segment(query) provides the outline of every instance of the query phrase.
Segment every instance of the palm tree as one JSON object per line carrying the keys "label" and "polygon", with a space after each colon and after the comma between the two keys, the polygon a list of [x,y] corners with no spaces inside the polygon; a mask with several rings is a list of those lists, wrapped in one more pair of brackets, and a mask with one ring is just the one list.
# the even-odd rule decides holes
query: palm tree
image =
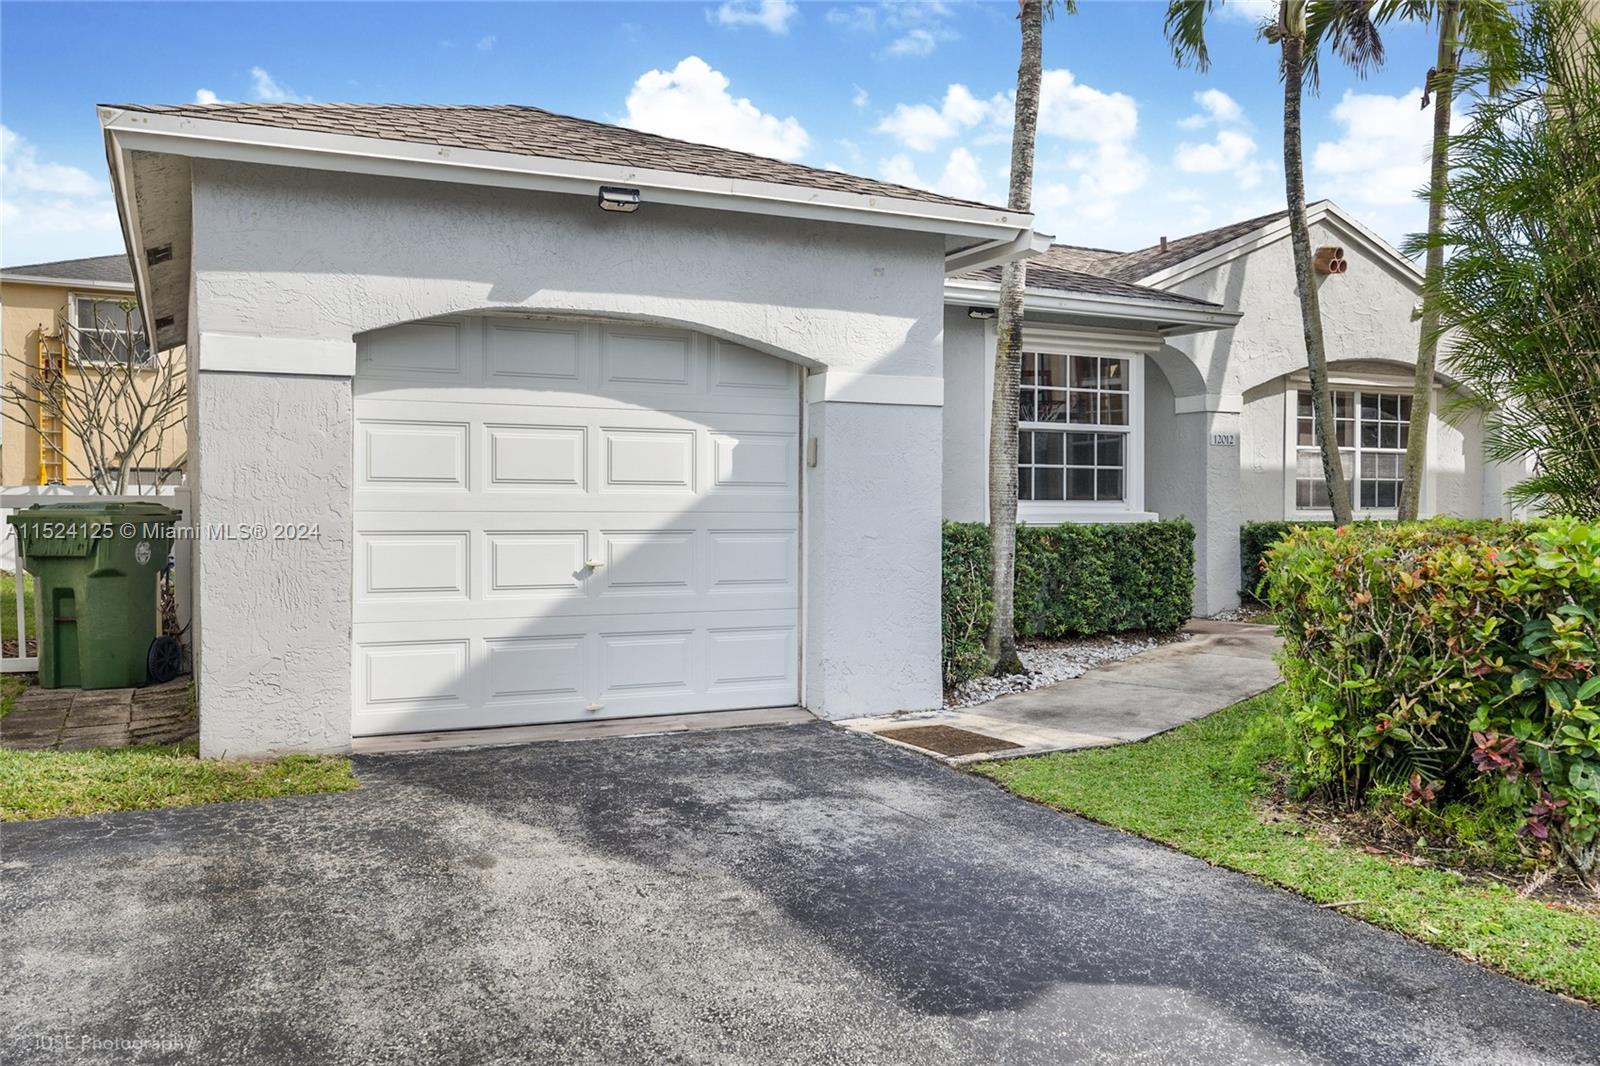
{"label": "palm tree", "polygon": [[[1022,668],[1016,649],[1014,619],[1015,550],[1018,485],[1018,404],[1021,381],[1023,300],[1026,277],[1026,261],[1018,259],[1003,265],[998,304],[997,341],[989,452],[989,510],[991,545],[991,589],[993,608],[986,647],[996,674],[1019,672]],[[1019,0],[1021,55],[1018,69],[1007,207],[1021,213],[1030,213],[1036,134],[1042,74],[1042,23],[1053,12],[1056,0]],[[1075,12],[1074,0],[1063,0],[1068,14]]]}
{"label": "palm tree", "polygon": [[[1280,0],[1276,17],[1263,23],[1259,36],[1280,48],[1280,71],[1284,84],[1283,143],[1287,208],[1318,442],[1329,501],[1335,522],[1343,526],[1352,519],[1350,493],[1338,448],[1332,400],[1327,381],[1326,351],[1314,274],[1305,199],[1301,115],[1302,97],[1307,84],[1316,90],[1318,54],[1324,41],[1360,75],[1382,60],[1382,44],[1371,16],[1372,0]],[[1166,35],[1178,65],[1191,65],[1203,72],[1210,66],[1204,27],[1220,0],[1170,0],[1165,22]]]}
{"label": "palm tree", "polygon": [[1433,117],[1430,178],[1427,190],[1429,206],[1427,235],[1422,243],[1426,250],[1423,307],[1403,481],[1397,517],[1404,522],[1419,517],[1421,488],[1426,467],[1428,431],[1440,332],[1440,306],[1437,294],[1444,268],[1444,247],[1440,237],[1444,226],[1449,163],[1450,123],[1462,50],[1470,50],[1479,56],[1482,77],[1490,94],[1498,94],[1515,74],[1520,34],[1509,6],[1504,0],[1388,0],[1376,10],[1375,19],[1379,24],[1394,19],[1437,23],[1438,36],[1436,62],[1425,78],[1422,105],[1426,109],[1432,97]]}

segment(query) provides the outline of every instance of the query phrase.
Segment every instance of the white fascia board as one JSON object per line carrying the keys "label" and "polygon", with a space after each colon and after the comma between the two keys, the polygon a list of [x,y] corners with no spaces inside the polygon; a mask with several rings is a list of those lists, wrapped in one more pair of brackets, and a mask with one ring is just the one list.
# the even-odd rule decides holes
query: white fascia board
{"label": "white fascia board", "polygon": [[[1118,319],[1155,324],[1165,333],[1174,335],[1228,328],[1236,324],[1242,316],[1239,312],[1156,299],[1143,299],[1097,294],[1068,293],[1027,290],[1024,295],[1025,310]],[[976,305],[994,306],[998,299],[999,286],[991,282],[949,279],[945,284],[945,301],[947,305]]]}
{"label": "white fascia board", "polygon": [[1010,240],[1031,230],[1032,214],[780,184],[419,143],[195,118],[183,115],[100,108],[100,119],[110,144],[124,152],[143,151],[244,162],[595,196],[600,185],[619,185],[641,189],[646,207],[654,203],[839,222],[934,233],[983,241]]}
{"label": "white fascia board", "polygon": [[1048,250],[1054,237],[1029,230],[1020,232],[1013,239],[988,242],[965,250],[948,254],[945,261],[945,275],[965,274],[1018,259],[1032,258]]}
{"label": "white fascia board", "polygon": [[[132,168],[128,152],[115,143],[111,133],[108,129],[104,134],[107,158],[120,225],[134,278],[133,285],[141,315],[144,319],[146,336],[154,348],[158,334],[154,324],[153,300],[149,284],[148,267],[137,217],[137,206],[128,178]],[[100,109],[103,115],[106,109]]]}
{"label": "white fascia board", "polygon": [[[1138,284],[1164,289],[1180,284],[1224,263],[1290,237],[1289,223],[1287,218],[1268,223],[1234,240],[1172,266],[1140,278]],[[1349,240],[1388,265],[1404,281],[1420,289],[1424,276],[1418,266],[1391,245],[1335,204],[1326,201],[1308,209],[1307,225],[1328,224],[1346,235]]]}
{"label": "white fascia board", "polygon": [[134,292],[134,284],[126,282],[111,282],[96,280],[40,276],[9,272],[0,272],[0,281],[7,283],[29,284],[45,286],[69,288],[78,291]]}

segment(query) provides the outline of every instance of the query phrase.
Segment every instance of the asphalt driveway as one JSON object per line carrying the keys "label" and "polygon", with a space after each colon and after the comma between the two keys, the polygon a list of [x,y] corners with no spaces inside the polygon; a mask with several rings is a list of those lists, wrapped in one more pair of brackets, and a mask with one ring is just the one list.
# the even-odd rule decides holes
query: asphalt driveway
{"label": "asphalt driveway", "polygon": [[1449,1063],[1594,1062],[1600,1015],[1168,850],[1012,798],[989,784],[874,740],[821,724],[359,759],[358,793],[6,826],[4,837],[0,1058],[7,1062],[399,1063],[674,1062],[1206,1062]]}

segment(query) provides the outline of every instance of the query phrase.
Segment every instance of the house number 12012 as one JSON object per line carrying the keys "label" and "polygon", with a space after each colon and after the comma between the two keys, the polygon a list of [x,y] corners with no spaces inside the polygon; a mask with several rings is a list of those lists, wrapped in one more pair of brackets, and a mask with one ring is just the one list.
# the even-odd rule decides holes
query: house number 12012
{"label": "house number 12012", "polygon": [[1210,436],[1210,443],[1213,446],[1228,447],[1234,447],[1238,445],[1238,434],[1233,432],[1213,432]]}

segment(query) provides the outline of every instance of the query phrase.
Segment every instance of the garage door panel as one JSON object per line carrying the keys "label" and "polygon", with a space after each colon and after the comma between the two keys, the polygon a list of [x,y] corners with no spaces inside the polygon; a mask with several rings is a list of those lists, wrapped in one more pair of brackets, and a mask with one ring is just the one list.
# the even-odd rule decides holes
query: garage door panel
{"label": "garage door panel", "polygon": [[580,328],[508,323],[489,323],[485,333],[485,384],[513,388],[576,388],[585,381],[585,363],[582,357],[582,334]]}
{"label": "garage door panel", "polygon": [[467,599],[469,584],[469,531],[392,531],[357,534],[357,556],[362,580],[358,586],[358,603],[361,598],[444,599]]}
{"label": "garage door panel", "polygon": [[484,478],[483,488],[489,491],[583,494],[589,483],[588,471],[590,464],[587,426],[579,425],[543,425],[490,423],[483,426],[482,443]]}
{"label": "garage door panel", "polygon": [[681,331],[530,320],[465,319],[363,340],[357,392],[355,646],[356,734],[460,728],[789,704],[798,698],[799,368],[740,346]]}
{"label": "garage door panel", "polygon": [[361,422],[357,440],[358,487],[385,491],[466,491],[469,487],[469,423],[410,420],[381,421],[370,420]]}

